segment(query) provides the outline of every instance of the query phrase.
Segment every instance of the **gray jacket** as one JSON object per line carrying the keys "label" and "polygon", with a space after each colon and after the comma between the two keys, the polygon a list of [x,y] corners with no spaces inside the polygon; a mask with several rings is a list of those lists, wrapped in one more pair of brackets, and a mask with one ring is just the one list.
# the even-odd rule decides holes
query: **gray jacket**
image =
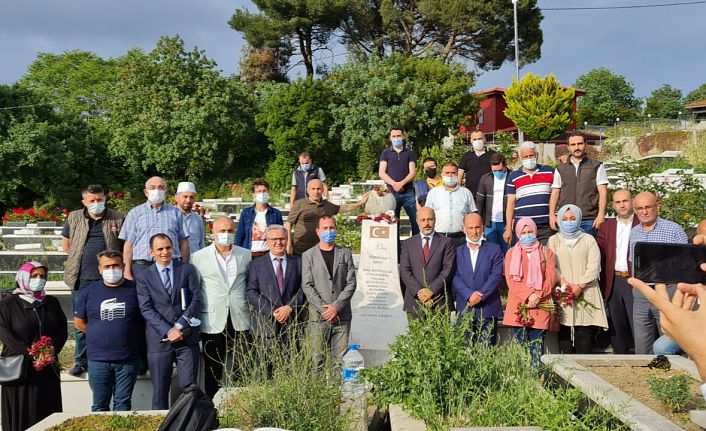
{"label": "gray jacket", "polygon": [[351,251],[336,245],[334,250],[333,277],[330,277],[318,245],[304,252],[302,256],[302,289],[309,303],[309,316],[310,320],[322,321],[321,315],[324,311],[323,304],[331,304],[338,310],[340,321],[350,321],[352,317],[350,301],[356,288],[356,274]]}

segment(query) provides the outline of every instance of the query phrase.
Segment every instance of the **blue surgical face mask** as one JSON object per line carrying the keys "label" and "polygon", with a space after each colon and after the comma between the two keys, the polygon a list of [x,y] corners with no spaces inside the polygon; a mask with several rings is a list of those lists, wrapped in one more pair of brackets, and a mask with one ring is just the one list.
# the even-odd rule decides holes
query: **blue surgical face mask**
{"label": "blue surgical face mask", "polygon": [[336,235],[336,230],[326,230],[321,232],[321,240],[327,244],[331,244],[335,241]]}
{"label": "blue surgical face mask", "polygon": [[100,201],[89,204],[87,207],[88,210],[91,214],[98,215],[103,213],[105,209],[105,202]]}
{"label": "blue surgical face mask", "polygon": [[395,137],[397,138],[391,138],[390,140],[393,146],[396,148],[402,147],[402,146],[404,142],[404,138],[400,137]]}
{"label": "blue surgical face mask", "polygon": [[458,178],[455,176],[442,176],[442,181],[444,185],[451,187],[456,186],[458,182]]}
{"label": "blue surgical face mask", "polygon": [[500,180],[504,178],[505,178],[506,172],[503,170],[499,170],[501,171],[492,171],[494,177]]}
{"label": "blue surgical face mask", "polygon": [[311,167],[311,163],[301,163],[300,166],[302,171],[306,171],[310,169]]}
{"label": "blue surgical face mask", "polygon": [[533,159],[523,159],[522,162],[523,168],[527,169],[528,170],[533,170],[537,167],[537,162],[536,158],[531,158]]}
{"label": "blue surgical face mask", "polygon": [[579,228],[579,223],[576,221],[562,221],[561,220],[560,225],[562,231],[568,233],[572,233],[576,232]]}
{"label": "blue surgical face mask", "polygon": [[521,234],[519,238],[520,243],[524,246],[530,246],[534,244],[537,240],[536,235],[535,233],[528,233],[524,234]]}
{"label": "blue surgical face mask", "polygon": [[46,284],[46,280],[45,279],[37,278],[31,278],[28,284],[28,288],[33,292],[39,292],[43,290]]}

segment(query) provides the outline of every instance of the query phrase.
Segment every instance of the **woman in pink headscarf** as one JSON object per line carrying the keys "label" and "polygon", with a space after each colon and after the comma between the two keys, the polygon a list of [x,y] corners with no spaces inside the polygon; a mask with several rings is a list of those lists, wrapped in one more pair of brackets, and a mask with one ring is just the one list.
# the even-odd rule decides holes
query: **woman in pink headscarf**
{"label": "woman in pink headscarf", "polygon": [[[537,228],[532,218],[520,218],[515,227],[515,232],[519,240],[508,252],[505,258],[505,276],[509,288],[507,305],[504,315],[503,325],[513,327],[513,332],[516,338],[521,344],[527,344],[534,364],[539,364],[539,359],[544,352],[544,338],[546,330],[558,330],[557,326],[552,313],[543,309],[543,305],[552,303],[551,293],[556,280],[554,255],[551,250],[541,244],[536,238]],[[527,310],[525,318],[517,314],[518,307],[522,305],[526,306]]]}
{"label": "woman in pink headscarf", "polygon": [[[37,262],[28,262],[21,266],[16,275],[16,287],[12,295],[0,300],[0,341],[3,345],[1,357],[24,355],[25,375],[19,380],[2,385],[1,400],[2,431],[22,431],[30,427],[53,413],[62,411],[59,364],[57,358],[67,339],[67,319],[61,308],[59,301],[54,296],[47,296],[44,289],[49,269],[44,265]],[[36,343],[46,346],[37,350],[44,354],[34,356],[27,351]],[[53,355],[50,353],[53,344]]]}

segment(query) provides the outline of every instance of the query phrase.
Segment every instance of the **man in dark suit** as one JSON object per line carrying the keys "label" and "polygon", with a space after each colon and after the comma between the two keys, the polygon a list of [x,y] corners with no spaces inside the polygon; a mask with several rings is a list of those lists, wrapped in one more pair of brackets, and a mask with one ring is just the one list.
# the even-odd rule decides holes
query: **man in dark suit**
{"label": "man in dark suit", "polygon": [[503,275],[503,254],[499,245],[486,241],[483,237],[483,220],[478,214],[470,213],[464,219],[464,232],[466,236],[466,243],[456,249],[456,269],[452,283],[459,323],[466,313],[473,312],[474,325],[476,332],[473,336],[473,340],[489,345],[495,345],[497,337],[497,319],[502,316],[502,309],[500,297],[500,286]]}
{"label": "man in dark suit", "polygon": [[293,255],[286,255],[287,237],[287,230],[281,225],[270,225],[266,231],[266,236],[269,252],[260,259],[253,260],[250,266],[246,291],[249,305],[252,309],[251,316],[251,327],[254,335],[263,348],[269,346],[271,341],[275,339],[285,342],[292,336],[298,322],[298,316],[305,301],[301,286],[301,258]]}
{"label": "man in dark suit", "polygon": [[452,301],[448,296],[450,289],[450,282],[453,274],[454,254],[453,239],[435,233],[435,214],[433,208],[421,207],[417,213],[417,223],[421,231],[401,243],[400,270],[400,277],[405,287],[404,300],[404,309],[410,317],[415,318],[423,317],[421,307],[425,306],[430,309],[441,307],[452,308]]}
{"label": "man in dark suit", "polygon": [[617,214],[616,218],[606,220],[600,227],[598,233],[598,243],[601,253],[601,274],[599,282],[603,293],[603,297],[607,302],[610,320],[611,344],[615,354],[627,354],[634,343],[633,332],[633,295],[632,288],[627,282],[630,275],[628,261],[630,230],[640,222],[633,212],[631,192],[624,190],[620,190],[613,194],[612,205]]}
{"label": "man in dark suit", "polygon": [[152,408],[156,410],[169,409],[168,402],[173,363],[177,363],[177,373],[180,390],[197,381],[199,361],[199,314],[201,310],[201,295],[197,272],[191,264],[178,262],[172,259],[173,246],[169,236],[159,233],[150,237],[150,252],[155,261],[154,265],[136,276],[138,301],[141,312],[147,323],[146,332],[147,355],[153,389]]}

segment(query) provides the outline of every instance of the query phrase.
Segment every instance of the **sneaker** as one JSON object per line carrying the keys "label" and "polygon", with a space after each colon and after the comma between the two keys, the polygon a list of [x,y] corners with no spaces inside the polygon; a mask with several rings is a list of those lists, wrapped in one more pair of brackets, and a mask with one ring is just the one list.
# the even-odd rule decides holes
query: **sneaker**
{"label": "sneaker", "polygon": [[87,368],[81,365],[76,364],[73,368],[68,371],[68,374],[75,377],[79,377],[83,374],[87,372]]}

